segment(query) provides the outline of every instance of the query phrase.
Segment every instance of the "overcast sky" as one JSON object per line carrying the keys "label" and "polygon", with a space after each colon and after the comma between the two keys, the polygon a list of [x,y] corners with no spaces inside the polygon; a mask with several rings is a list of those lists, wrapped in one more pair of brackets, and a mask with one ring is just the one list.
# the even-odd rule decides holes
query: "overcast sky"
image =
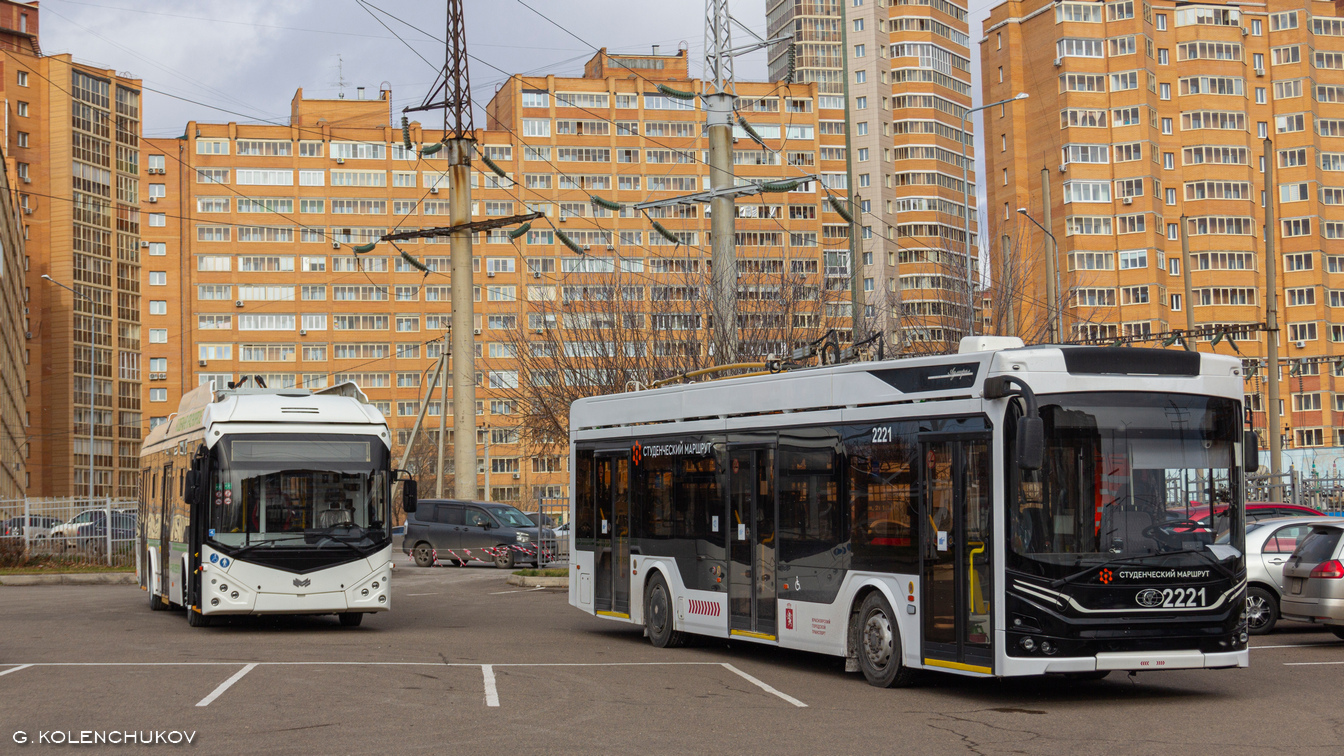
{"label": "overcast sky", "polygon": [[[445,3],[436,0],[232,0],[226,3],[185,0],[41,0],[41,44],[46,54],[69,52],[82,61],[142,77],[147,90],[144,103],[145,136],[178,136],[187,121],[286,121],[293,92],[301,86],[309,97],[335,97],[343,87],[348,98],[362,85],[375,98],[381,82],[391,83],[396,111],[422,100],[443,58],[443,44],[366,6],[378,8],[441,39],[445,29]],[[522,0],[578,36],[572,36],[514,0],[465,0],[468,49],[478,59],[470,62],[474,100],[484,105],[507,73],[578,75],[596,46],[619,52],[647,52],[655,43],[668,53],[684,43],[691,51],[693,76],[701,72],[704,0]],[[733,0],[733,16],[763,35],[766,0]],[[738,79],[765,80],[765,54],[759,53],[738,60],[736,70]],[[403,38],[414,51],[378,23],[376,16]],[[978,38],[979,22],[972,18],[972,39]],[[740,44],[748,35],[738,33],[734,41]],[[989,7],[986,0],[972,5]]]}

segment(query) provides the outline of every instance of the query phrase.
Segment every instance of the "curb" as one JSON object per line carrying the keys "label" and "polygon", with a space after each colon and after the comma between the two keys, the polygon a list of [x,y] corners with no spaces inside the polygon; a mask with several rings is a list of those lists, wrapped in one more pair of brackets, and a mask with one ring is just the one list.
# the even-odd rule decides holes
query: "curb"
{"label": "curb", "polygon": [[523,587],[564,588],[568,589],[569,583],[569,577],[527,577],[511,574],[505,579],[508,585]]}
{"label": "curb", "polygon": [[6,575],[0,576],[0,586],[88,585],[139,585],[139,578],[134,572],[129,573],[93,573]]}

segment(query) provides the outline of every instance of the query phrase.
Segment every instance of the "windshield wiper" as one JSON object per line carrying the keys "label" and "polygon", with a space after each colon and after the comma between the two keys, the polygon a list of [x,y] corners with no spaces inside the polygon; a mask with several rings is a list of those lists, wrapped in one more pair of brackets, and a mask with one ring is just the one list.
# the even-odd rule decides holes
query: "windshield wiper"
{"label": "windshield wiper", "polygon": [[245,546],[234,552],[234,557],[248,552],[261,546],[271,544],[295,540],[305,539],[305,535],[300,534],[279,538],[262,540]]}

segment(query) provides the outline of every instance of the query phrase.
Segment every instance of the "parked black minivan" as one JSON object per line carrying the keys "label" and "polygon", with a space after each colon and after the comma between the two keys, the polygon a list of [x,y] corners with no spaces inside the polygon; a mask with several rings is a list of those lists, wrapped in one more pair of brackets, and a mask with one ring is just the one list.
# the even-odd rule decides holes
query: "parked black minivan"
{"label": "parked black minivan", "polygon": [[[549,529],[538,529],[527,515],[511,505],[478,501],[419,499],[414,513],[408,514],[402,549],[421,567],[432,566],[437,551],[438,559],[460,566],[468,559],[487,561],[492,559],[497,567],[509,569],[517,562],[536,564],[538,546],[554,554],[554,533]],[[493,556],[484,550],[493,550]]]}

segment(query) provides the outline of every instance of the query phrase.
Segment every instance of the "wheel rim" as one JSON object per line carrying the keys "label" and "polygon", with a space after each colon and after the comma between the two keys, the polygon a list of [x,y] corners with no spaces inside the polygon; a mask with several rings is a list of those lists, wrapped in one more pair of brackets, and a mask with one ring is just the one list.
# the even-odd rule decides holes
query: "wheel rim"
{"label": "wheel rim", "polygon": [[876,611],[868,617],[863,630],[863,644],[866,657],[873,667],[877,669],[885,669],[891,660],[893,649],[893,636],[891,624],[889,619],[882,611]]}
{"label": "wheel rim", "polygon": [[1246,606],[1248,629],[1257,630],[1267,626],[1272,619],[1269,603],[1263,596],[1252,594],[1247,597]]}
{"label": "wheel rim", "polygon": [[427,561],[431,559],[430,551],[428,547],[422,545],[417,547],[416,548],[416,555],[418,560],[423,561]]}
{"label": "wheel rim", "polygon": [[666,625],[667,615],[667,608],[666,593],[661,585],[657,585],[651,590],[650,599],[650,634],[661,635]]}

